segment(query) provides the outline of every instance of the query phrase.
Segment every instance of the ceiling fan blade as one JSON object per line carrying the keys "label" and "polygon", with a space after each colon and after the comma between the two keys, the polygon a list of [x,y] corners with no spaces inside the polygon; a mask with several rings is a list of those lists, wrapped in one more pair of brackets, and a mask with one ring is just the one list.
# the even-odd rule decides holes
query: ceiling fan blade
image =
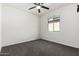
{"label": "ceiling fan blade", "polygon": [[40,6],[45,3],[34,3],[35,5]]}
{"label": "ceiling fan blade", "polygon": [[43,6],[41,6],[42,8],[50,10],[48,9],[50,8]]}
{"label": "ceiling fan blade", "polygon": [[34,8],[36,8],[36,6],[32,7],[28,9],[30,10]]}
{"label": "ceiling fan blade", "polygon": [[33,3],[38,6],[41,4],[39,3]]}
{"label": "ceiling fan blade", "polygon": [[40,9],[38,9],[38,13],[40,13]]}

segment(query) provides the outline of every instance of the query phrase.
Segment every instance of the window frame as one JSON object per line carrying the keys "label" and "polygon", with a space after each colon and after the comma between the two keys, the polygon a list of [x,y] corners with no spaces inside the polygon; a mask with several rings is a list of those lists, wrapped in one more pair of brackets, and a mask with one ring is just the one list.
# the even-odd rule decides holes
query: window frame
{"label": "window frame", "polygon": [[55,22],[51,22],[53,23],[53,27],[53,31],[49,31],[49,19],[54,19],[52,18],[48,18],[48,25],[47,23],[48,27],[46,28],[48,28],[48,32],[60,32],[60,28],[61,30],[60,25],[60,18],[59,21],[56,21],[59,22],[59,30],[57,31],[55,31],[54,27],[55,29],[54,25],[56,25],[54,23],[57,23]]}

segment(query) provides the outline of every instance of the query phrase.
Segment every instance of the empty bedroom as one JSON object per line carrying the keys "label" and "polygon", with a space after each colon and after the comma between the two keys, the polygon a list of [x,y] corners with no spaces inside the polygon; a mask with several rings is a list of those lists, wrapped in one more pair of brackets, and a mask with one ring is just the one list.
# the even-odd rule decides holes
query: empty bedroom
{"label": "empty bedroom", "polygon": [[77,3],[0,3],[0,19],[1,17],[0,22],[0,56],[79,56],[79,4]]}

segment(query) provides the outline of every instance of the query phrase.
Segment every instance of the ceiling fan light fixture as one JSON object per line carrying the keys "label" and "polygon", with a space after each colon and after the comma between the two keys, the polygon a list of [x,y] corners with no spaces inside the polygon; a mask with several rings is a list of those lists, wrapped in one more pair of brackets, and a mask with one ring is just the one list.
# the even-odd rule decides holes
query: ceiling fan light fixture
{"label": "ceiling fan light fixture", "polygon": [[41,8],[49,10],[49,7],[43,6],[42,4],[44,3],[32,3],[36,6],[34,6],[30,8],[29,9],[29,10],[34,9],[34,8],[38,10],[38,14],[39,13],[41,12]]}
{"label": "ceiling fan light fixture", "polygon": [[35,7],[38,9],[39,9],[42,7],[40,6]]}

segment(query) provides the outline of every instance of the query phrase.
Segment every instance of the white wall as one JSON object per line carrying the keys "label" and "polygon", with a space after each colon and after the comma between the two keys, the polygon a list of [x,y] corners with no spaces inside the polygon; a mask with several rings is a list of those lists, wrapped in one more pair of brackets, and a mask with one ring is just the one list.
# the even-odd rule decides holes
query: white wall
{"label": "white wall", "polygon": [[0,5],[0,52],[1,50],[1,45],[2,35],[1,31],[2,27],[1,29],[2,25],[1,20],[2,22],[1,13],[2,13],[1,10],[2,10],[1,7],[1,2]]}
{"label": "white wall", "polygon": [[[79,33],[79,13],[76,12],[76,8],[77,8],[75,4],[68,6],[67,6],[63,8],[58,9],[54,11],[52,11],[52,12],[42,16],[41,18],[35,15],[28,13],[25,11],[14,8],[10,6],[7,6],[3,4],[2,7],[2,39],[3,37],[2,42],[2,46],[5,46],[19,43],[24,42],[25,42],[29,41],[34,40],[40,37],[41,38],[54,42],[60,43],[63,44],[70,46],[79,48],[79,35],[78,37]],[[61,19],[61,24],[60,22],[61,27],[61,31],[59,32],[48,32],[47,28],[48,24],[47,26],[47,21],[49,17],[53,16],[54,15],[60,15]],[[41,21],[41,27],[40,24],[40,19]],[[41,28],[41,34],[40,31],[40,26]]]}
{"label": "white wall", "polygon": [[39,31],[38,29],[39,25],[38,21],[38,17],[35,15],[28,13],[25,11],[14,8],[10,6],[6,6],[4,3],[2,6],[2,30],[3,28],[2,33],[2,39],[3,37],[2,42],[2,46],[5,46],[19,43],[24,42],[25,42],[37,39],[39,34],[38,30]]}
{"label": "white wall", "polygon": [[[54,42],[60,43],[66,45],[74,47],[79,48],[79,13],[78,15],[76,8],[77,10],[77,8],[76,4],[71,4],[73,5],[66,6],[62,8],[60,8],[47,14],[42,16],[41,19],[41,38]],[[61,24],[60,22],[61,31],[59,32],[48,32],[48,27],[47,29],[48,24],[47,21],[49,17],[53,16],[54,15],[60,15],[60,17],[61,21],[60,19]]]}

